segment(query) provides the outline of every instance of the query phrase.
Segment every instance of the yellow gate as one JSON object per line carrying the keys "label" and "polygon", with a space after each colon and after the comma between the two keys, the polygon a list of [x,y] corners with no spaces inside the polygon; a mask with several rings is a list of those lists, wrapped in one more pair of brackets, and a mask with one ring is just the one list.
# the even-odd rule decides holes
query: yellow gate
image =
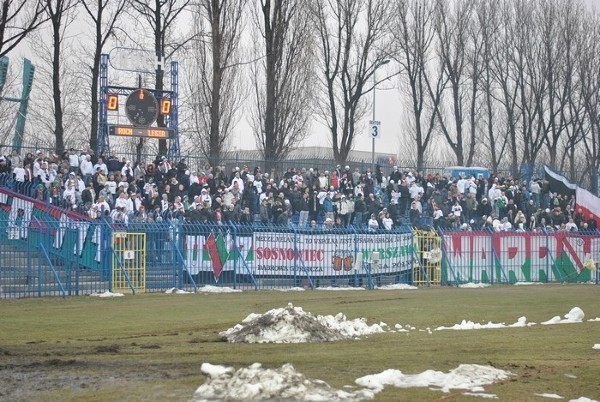
{"label": "yellow gate", "polygon": [[113,256],[112,275],[113,291],[123,293],[132,293],[131,285],[135,289],[135,293],[146,290],[146,233],[113,232],[112,243],[114,252]]}
{"label": "yellow gate", "polygon": [[[413,230],[415,257],[418,259],[413,266],[413,281],[415,285],[426,284],[428,278],[430,284],[441,284],[441,267],[442,261],[441,238],[434,230],[424,231],[426,230]],[[424,272],[428,276],[424,277]]]}

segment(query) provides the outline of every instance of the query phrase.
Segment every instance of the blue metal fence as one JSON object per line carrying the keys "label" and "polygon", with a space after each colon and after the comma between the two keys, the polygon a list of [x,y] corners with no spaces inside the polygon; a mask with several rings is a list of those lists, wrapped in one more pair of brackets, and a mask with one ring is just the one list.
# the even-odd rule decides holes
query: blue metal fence
{"label": "blue metal fence", "polygon": [[[57,217],[28,211],[26,204],[20,204],[17,213],[13,213],[15,205],[0,204],[0,298],[83,295],[114,290],[113,275],[116,269],[128,274],[124,259],[143,256],[145,269],[144,292],[163,292],[172,288],[196,291],[207,285],[247,289],[342,287],[372,287],[400,283],[413,284],[413,271],[419,269],[418,236],[407,228],[392,231],[370,231],[353,228],[311,229],[307,228],[253,225],[221,225],[178,221],[148,224],[116,225],[106,221],[91,221],[63,214]],[[443,232],[441,241],[443,256],[442,283],[452,285],[473,282],[492,283],[594,281],[594,273],[588,267],[588,261],[600,261],[600,235],[567,233]],[[128,257],[127,245],[118,243],[120,237],[113,234],[129,235],[144,234],[143,252],[138,249]]]}
{"label": "blue metal fence", "polygon": [[241,225],[222,225],[177,221],[165,223],[117,225],[104,221],[91,221],[63,214],[57,218],[47,213],[45,220],[26,208],[19,208],[18,214],[11,213],[13,205],[5,205],[0,211],[0,257],[3,261],[0,271],[0,298],[78,295],[113,291],[113,270],[123,270],[122,258],[127,250],[116,243],[112,233],[144,234],[145,292],[163,292],[171,288],[195,291],[204,285],[225,286],[240,289],[259,289],[293,287],[355,286],[370,287],[393,283],[412,283],[413,251],[413,235],[409,228],[392,231],[362,231],[354,228],[334,229],[311,229],[292,227]]}

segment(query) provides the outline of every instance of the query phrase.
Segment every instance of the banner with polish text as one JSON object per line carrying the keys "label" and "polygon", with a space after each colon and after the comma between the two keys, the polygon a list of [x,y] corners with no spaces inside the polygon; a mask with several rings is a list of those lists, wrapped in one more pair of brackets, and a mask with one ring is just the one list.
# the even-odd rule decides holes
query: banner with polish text
{"label": "banner with polish text", "polygon": [[379,252],[378,272],[388,274],[400,274],[412,268],[413,256],[412,233],[398,234],[303,234],[268,232],[256,232],[251,236],[233,236],[229,233],[192,236],[186,235],[184,245],[184,259],[191,274],[197,274],[201,272],[213,272],[216,280],[222,272],[237,270],[239,274],[250,273],[256,277],[266,276],[289,277],[299,275],[324,276],[354,275],[356,269],[360,275],[364,274],[362,262],[370,261],[373,252]]}

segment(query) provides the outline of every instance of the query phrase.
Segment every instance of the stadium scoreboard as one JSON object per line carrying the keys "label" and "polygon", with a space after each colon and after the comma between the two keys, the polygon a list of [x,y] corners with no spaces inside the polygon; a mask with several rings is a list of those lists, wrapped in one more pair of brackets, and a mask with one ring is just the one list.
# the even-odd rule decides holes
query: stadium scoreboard
{"label": "stadium scoreboard", "polygon": [[[175,130],[165,127],[150,127],[156,121],[159,115],[168,115],[171,110],[171,100],[165,97],[159,101],[151,91],[143,88],[139,88],[131,92],[127,97],[125,104],[125,114],[131,125],[113,124],[108,124],[108,134],[117,136],[150,138],[161,139],[173,139],[175,135]],[[118,94],[108,94],[107,101],[107,110],[118,112],[119,108]]]}

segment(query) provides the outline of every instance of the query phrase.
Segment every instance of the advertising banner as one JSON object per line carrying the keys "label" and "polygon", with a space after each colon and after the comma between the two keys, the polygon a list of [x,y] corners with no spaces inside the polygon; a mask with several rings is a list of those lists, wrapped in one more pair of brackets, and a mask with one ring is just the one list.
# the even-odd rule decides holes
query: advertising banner
{"label": "advertising banner", "polygon": [[222,272],[232,271],[236,265],[239,274],[251,273],[257,277],[266,276],[291,277],[296,275],[316,277],[321,276],[354,275],[356,269],[361,276],[364,272],[361,261],[370,261],[373,252],[379,252],[378,272],[387,274],[400,273],[412,268],[413,249],[412,234],[303,234],[268,232],[258,232],[248,237],[239,236],[235,237],[228,233],[193,236],[189,235],[185,236],[184,255],[187,267],[192,274],[209,271],[213,272],[216,280]]}

